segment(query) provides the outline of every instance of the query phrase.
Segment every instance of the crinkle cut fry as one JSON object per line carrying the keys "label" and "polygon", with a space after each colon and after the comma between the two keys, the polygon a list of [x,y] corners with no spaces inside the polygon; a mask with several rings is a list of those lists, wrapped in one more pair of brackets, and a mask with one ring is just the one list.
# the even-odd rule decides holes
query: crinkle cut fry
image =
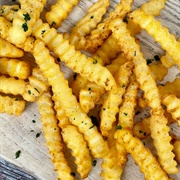
{"label": "crinkle cut fry", "polygon": [[134,0],[120,0],[122,1],[118,4],[116,6],[114,10],[115,11],[110,12],[109,16],[105,19],[104,20],[103,22],[98,24],[97,28],[91,31],[90,35],[87,35],[86,38],[86,50],[88,50],[92,53],[96,52],[97,48],[98,47],[102,45],[105,39],[107,39],[110,34],[111,34],[111,30],[108,29],[108,25],[113,19],[118,17],[123,19],[126,15],[131,9],[131,8],[133,1]]}
{"label": "crinkle cut fry", "polygon": [[[86,78],[90,81],[94,82],[103,87],[107,90],[107,91],[113,89],[114,93],[115,92],[117,91],[117,86],[115,81],[113,77],[106,67],[104,67],[98,63],[96,59],[90,58],[88,58],[83,54],[79,51],[76,51],[74,46],[69,44],[68,40],[64,39],[62,34],[56,32],[55,28],[50,28],[48,24],[47,23],[43,23],[41,22],[43,21],[39,20],[34,28],[34,30],[33,35],[37,38],[38,38],[42,39],[49,48],[51,50],[61,59],[61,61],[65,62],[68,67],[69,67],[75,72],[80,74]],[[44,35],[40,32],[45,31]]]}
{"label": "crinkle cut fry", "polygon": [[31,35],[32,31],[32,28],[35,24],[40,15],[40,14],[43,9],[45,4],[46,4],[46,0],[20,0],[21,9],[18,10],[16,14],[15,18],[13,18],[13,23],[12,21],[13,26],[9,29],[9,37],[8,37],[10,42],[16,45],[21,44],[23,44],[28,36]]}
{"label": "crinkle cut fry", "polygon": [[75,162],[77,166],[77,170],[80,175],[82,179],[86,178],[90,172],[92,168],[92,158],[90,154],[89,149],[88,149],[86,141],[84,139],[82,134],[78,131],[77,127],[76,127],[72,125],[67,125],[63,127],[62,132],[62,136],[64,141],[69,149],[71,149],[71,153],[75,158]]}
{"label": "crinkle cut fry", "polygon": [[68,83],[60,69],[59,65],[54,62],[54,58],[49,54],[49,50],[45,47],[45,43],[40,40],[36,40],[35,44],[34,45],[34,52],[33,54],[36,60],[36,62],[39,66],[44,76],[48,79],[49,85],[53,86],[52,87],[52,90],[54,94],[52,99],[56,102],[57,101],[61,103],[62,107],[65,111],[66,114],[70,121],[73,125],[77,126],[78,130],[84,135],[84,139],[88,142],[88,145],[90,148],[93,156],[98,158],[102,157],[107,154],[109,149],[107,144],[103,139],[100,133],[98,132],[96,127],[92,124],[91,120],[82,110],[74,95],[72,94],[72,90],[69,88]]}
{"label": "crinkle cut fry", "polygon": [[40,117],[40,119],[42,123],[42,127],[44,134],[44,136],[46,140],[46,144],[49,151],[50,156],[54,166],[54,168],[57,174],[57,178],[60,180],[69,179],[69,180],[73,180],[73,178],[71,175],[71,170],[65,158],[65,156],[63,150],[63,144],[60,130],[58,126],[58,121],[55,117],[55,111],[53,108],[53,103],[51,99],[51,95],[49,92],[45,92],[38,98],[37,103],[39,107]]}
{"label": "crinkle cut fry", "polygon": [[72,30],[70,36],[70,44],[74,44],[76,48],[77,49],[81,49],[83,48],[85,44],[85,40],[84,37],[92,31],[102,19],[103,15],[105,14],[110,3],[110,0],[99,0],[93,4],[90,8],[91,8],[85,16],[78,22],[77,22],[75,26]]}
{"label": "crinkle cut fry", "polygon": [[[155,120],[151,117],[150,125],[151,133],[155,147],[156,147],[158,156],[160,160],[162,167],[164,167],[167,173],[176,173],[177,171],[176,163],[174,159],[174,155],[172,151],[172,145],[170,144],[171,138],[169,134],[169,129],[167,125],[167,119],[163,116],[164,110],[162,109],[160,97],[156,83],[150,73],[150,71],[146,63],[146,61],[143,57],[143,55],[140,51],[140,49],[139,45],[135,43],[135,38],[131,37],[129,32],[126,27],[126,24],[121,21],[123,20],[117,19],[112,22],[113,23],[109,26],[113,31],[114,36],[119,40],[119,44],[121,44],[121,48],[122,50],[125,54],[127,58],[128,59],[133,61],[135,65],[134,72],[138,81],[140,85],[140,90],[141,88],[144,92],[144,96],[148,101],[148,103],[151,109],[151,114],[160,118],[161,118],[161,121]],[[161,127],[161,128],[160,132],[159,130],[155,128],[153,129],[154,125],[156,127]],[[161,141],[161,147],[158,143],[158,141]],[[162,156],[162,151],[166,155]],[[163,147],[167,146],[167,148],[166,149]],[[166,138],[164,138],[165,136],[166,134]]]}
{"label": "crinkle cut fry", "polygon": [[2,38],[0,38],[0,57],[15,58],[19,58],[23,56],[24,54],[24,52],[20,49],[10,43]]}
{"label": "crinkle cut fry", "polygon": [[141,172],[143,172],[144,175],[146,180],[155,179],[167,180],[169,179],[165,172],[162,170],[160,165],[156,159],[152,154],[148,148],[144,147],[143,143],[137,138],[132,135],[130,131],[122,129],[121,130],[117,130],[114,136],[117,141],[124,144],[125,148],[126,148],[127,152],[131,154],[136,163],[140,168]]}
{"label": "crinkle cut fry", "polygon": [[60,27],[63,20],[65,20],[74,7],[75,6],[78,4],[79,0],[58,0],[55,4],[51,6],[51,10],[46,13],[45,16],[46,21],[51,25],[56,28]]}
{"label": "crinkle cut fry", "polygon": [[5,96],[0,94],[0,112],[2,113],[6,113],[12,115],[18,116],[21,115],[25,108],[26,102],[25,100],[21,99],[17,98],[19,97],[15,97]]}
{"label": "crinkle cut fry", "polygon": [[122,103],[122,97],[125,92],[129,82],[129,79],[132,74],[133,68],[134,66],[132,62],[128,62],[120,66],[120,67],[116,75],[116,79],[118,86],[118,92],[115,94],[111,91],[108,92],[108,95],[103,104],[101,110],[100,115],[101,119],[100,124],[100,129],[103,136],[107,136],[113,125],[113,124],[116,120],[116,114],[118,113],[120,104]]}
{"label": "crinkle cut fry", "polygon": [[153,16],[147,15],[141,10],[138,9],[131,13],[129,16],[135,23],[139,24],[141,28],[147,31],[150,35],[154,37],[155,41],[156,41],[160,44],[163,49],[167,51],[168,54],[172,57],[175,62],[179,67],[180,70],[180,42],[178,42],[173,34],[170,34],[168,28],[162,25],[160,21],[156,20]]}

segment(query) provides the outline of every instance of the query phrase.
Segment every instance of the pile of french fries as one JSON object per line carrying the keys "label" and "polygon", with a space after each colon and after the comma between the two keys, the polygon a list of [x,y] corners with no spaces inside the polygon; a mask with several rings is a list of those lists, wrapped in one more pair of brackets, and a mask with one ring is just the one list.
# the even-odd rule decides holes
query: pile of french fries
{"label": "pile of french fries", "polygon": [[[173,82],[168,82],[163,86],[157,83],[167,75],[169,69],[176,64],[180,70],[180,41],[163,26],[155,17],[160,15],[161,10],[166,6],[166,0],[151,0],[145,3],[140,7],[132,11],[133,0],[121,0],[108,15],[107,12],[110,5],[110,0],[99,0],[89,7],[86,15],[79,20],[70,32],[61,32],[57,30],[79,1],[75,0],[68,1],[58,0],[45,15],[45,20],[40,15],[48,1],[44,0],[19,0],[19,4],[0,6],[0,105],[0,112],[20,116],[26,108],[26,102],[34,102],[38,104],[46,144],[59,180],[67,180],[74,179],[63,150],[64,143],[71,150],[71,154],[75,157],[77,171],[82,179],[87,178],[92,168],[93,158],[102,158],[100,177],[105,180],[113,180],[120,179],[127,161],[127,155],[131,154],[146,179],[162,180],[170,179],[169,175],[178,173],[178,163],[180,163],[180,140],[170,134],[169,124],[176,123],[180,127],[180,79],[176,78]],[[156,63],[146,62],[140,48],[141,41],[135,36],[144,30],[158,42],[166,54],[160,58],[156,57]],[[150,110],[150,116],[137,123],[133,121],[138,109],[146,109],[148,106]],[[73,81],[68,81],[61,71],[59,60],[74,71]],[[156,156],[140,141],[148,136],[151,136],[156,152]],[[93,121],[89,113],[99,107],[97,122]],[[23,57],[28,53],[34,57],[34,66]],[[91,56],[87,57],[83,52],[87,51]]]}

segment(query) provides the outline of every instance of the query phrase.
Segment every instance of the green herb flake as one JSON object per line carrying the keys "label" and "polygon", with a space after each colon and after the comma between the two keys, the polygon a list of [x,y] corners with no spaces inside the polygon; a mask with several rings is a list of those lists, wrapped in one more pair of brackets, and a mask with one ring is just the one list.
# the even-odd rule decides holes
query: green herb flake
{"label": "green herb flake", "polygon": [[93,64],[97,64],[98,60],[94,59]]}
{"label": "green herb flake", "polygon": [[158,61],[160,60],[160,57],[157,55],[155,55],[154,58],[157,62]]}
{"label": "green herb flake", "polygon": [[90,19],[93,19],[94,17],[95,16],[90,16]]}
{"label": "green herb flake", "polygon": [[31,90],[28,90],[28,94],[31,94]]}
{"label": "green herb flake", "polygon": [[34,120],[31,121],[34,123],[36,123],[36,121]]}
{"label": "green herb flake", "polygon": [[125,88],[127,86],[124,84],[122,84],[122,88]]}
{"label": "green herb flake", "polygon": [[51,25],[51,26],[55,26],[56,24],[57,23],[53,21]]}
{"label": "green herb flake", "polygon": [[121,125],[117,125],[116,129],[122,129],[122,126]]}
{"label": "green herb flake", "polygon": [[15,154],[15,157],[16,159],[20,157],[21,151],[22,150],[18,150]]}
{"label": "green herb flake", "polygon": [[20,9],[12,9],[12,11],[16,12]]}
{"label": "green herb flake", "polygon": [[91,91],[91,88],[89,86],[88,91]]}
{"label": "green herb flake", "polygon": [[40,93],[38,89],[37,88],[33,88],[39,93]]}
{"label": "green herb flake", "polygon": [[152,63],[152,59],[149,59],[149,57],[146,61],[147,66],[148,64]]}
{"label": "green herb flake", "polygon": [[42,29],[41,34],[43,34],[47,31],[45,30],[43,30]]}
{"label": "green herb flake", "polygon": [[93,125],[88,129],[92,129],[95,125]]}
{"label": "green herb flake", "polygon": [[124,113],[125,116],[129,115],[127,114],[129,113]]}
{"label": "green herb flake", "polygon": [[93,160],[92,165],[95,167],[97,163],[97,160]]}
{"label": "green herb flake", "polygon": [[36,138],[38,138],[41,134],[41,132],[36,134]]}
{"label": "green herb flake", "polygon": [[53,129],[56,130],[56,128]]}
{"label": "green herb flake", "polygon": [[28,31],[28,28],[27,23],[23,23],[22,26],[22,27],[24,31],[24,32]]}
{"label": "green herb flake", "polygon": [[125,23],[128,23],[128,16],[126,15],[123,19],[124,24]]}
{"label": "green herb flake", "polygon": [[20,99],[16,98],[15,97],[15,101],[18,101]]}
{"label": "green herb flake", "polygon": [[4,14],[4,9],[2,7],[1,12],[1,14]]}
{"label": "green herb flake", "polygon": [[29,21],[31,18],[29,14],[30,13],[25,13],[27,14],[23,14],[25,22]]}
{"label": "green herb flake", "polygon": [[74,119],[75,121],[75,116]]}
{"label": "green herb flake", "polygon": [[32,132],[34,132],[34,130],[29,131]]}
{"label": "green herb flake", "polygon": [[134,56],[136,56],[136,51],[134,51]]}

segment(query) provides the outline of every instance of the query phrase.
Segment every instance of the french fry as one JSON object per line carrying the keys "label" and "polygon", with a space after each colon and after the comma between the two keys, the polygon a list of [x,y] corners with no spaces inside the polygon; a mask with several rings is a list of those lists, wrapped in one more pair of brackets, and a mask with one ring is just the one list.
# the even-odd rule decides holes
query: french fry
{"label": "french fry", "polygon": [[143,172],[144,175],[146,180],[153,179],[169,179],[165,172],[162,169],[160,165],[156,159],[152,154],[148,148],[144,147],[143,143],[137,138],[132,135],[129,130],[120,129],[122,130],[117,130],[115,134],[115,139],[118,139],[116,140],[124,145],[128,153],[130,153],[138,166],[140,167],[140,171]]}
{"label": "french fry", "polygon": [[116,79],[118,86],[118,92],[119,93],[115,94],[111,91],[108,92],[108,95],[103,104],[102,107],[100,114],[101,120],[100,125],[100,129],[103,136],[107,136],[109,131],[110,130],[111,130],[113,124],[116,120],[116,114],[118,113],[120,104],[122,103],[122,97],[124,94],[128,85],[130,76],[132,75],[132,71],[134,66],[132,62],[128,62],[121,66],[120,67],[116,75]]}
{"label": "french fry", "polygon": [[172,58],[167,52],[165,55],[160,58],[160,59],[162,63],[165,68],[170,68],[175,65],[175,62]]}
{"label": "french fry", "polygon": [[[150,73],[150,71],[146,64],[146,60],[144,59],[139,47],[137,43],[136,44],[134,38],[130,36],[130,32],[126,29],[126,24],[121,21],[123,20],[115,19],[110,26],[112,30],[115,37],[119,40],[119,44],[121,44],[122,51],[124,52],[127,58],[128,59],[133,61],[135,65],[134,72],[136,76],[137,80],[140,85],[140,89],[144,91],[144,96],[148,101],[148,105],[150,106],[151,110],[151,115],[153,115],[150,122],[151,137],[153,138],[153,142],[157,150],[158,157],[162,167],[168,173],[177,173],[177,170],[176,163],[174,160],[174,154],[172,151],[172,146],[170,143],[171,138],[169,134],[169,129],[167,125],[167,119],[163,116],[164,110],[162,109],[161,102],[159,92],[155,82],[153,78]],[[162,143],[157,143],[160,141]],[[128,45],[131,44],[131,46]],[[162,154],[163,151],[163,156]]]}
{"label": "french fry", "polygon": [[69,1],[63,0],[58,0],[55,4],[51,6],[51,10],[48,12],[46,12],[45,17],[46,21],[51,25],[56,28],[60,27],[63,20],[65,20],[68,16],[71,11],[72,11],[73,7],[77,5],[79,1],[80,0],[67,0]]}
{"label": "french fry", "polygon": [[179,126],[180,126],[180,99],[178,98],[173,94],[165,94],[162,98],[162,103],[165,105],[168,112],[171,113],[172,116],[175,121],[177,121]]}
{"label": "french fry", "polygon": [[55,112],[53,108],[53,103],[51,99],[51,94],[48,92],[47,92],[43,94],[38,98],[37,102],[39,109],[40,115],[40,119],[42,123],[42,127],[46,141],[46,145],[49,151],[50,157],[51,155],[51,160],[54,166],[54,168],[57,174],[57,178],[61,180],[65,179],[69,179],[72,180],[73,178],[71,175],[71,170],[65,158],[65,156],[63,150],[63,144],[60,130],[58,126],[58,121],[55,117]]}
{"label": "french fry", "polygon": [[24,54],[24,52],[20,49],[18,49],[18,48],[7,41],[0,37],[0,57],[15,58],[19,58],[23,56]]}
{"label": "french fry", "polygon": [[[84,139],[82,134],[79,133],[77,128],[75,126],[71,125],[66,125],[68,126],[64,126],[62,130],[62,136],[64,141],[69,149],[71,149],[71,153],[75,158],[75,163],[77,166],[77,170],[79,173],[82,179],[86,178],[91,170],[92,168],[92,158],[90,155],[89,149],[87,148],[87,144]],[[82,146],[79,146],[80,145]]]}
{"label": "french fry", "polygon": [[[88,79],[89,81],[94,82],[103,87],[108,91],[108,90],[112,89],[117,92],[117,88],[115,80],[107,69],[99,64],[96,59],[90,58],[86,58],[86,56],[79,51],[75,50],[74,46],[69,44],[68,40],[64,39],[62,34],[57,34],[56,30],[52,28],[50,28],[48,24],[44,23],[41,22],[43,21],[39,21],[34,29],[34,30],[33,34],[38,38],[42,39],[48,46],[61,60],[61,61],[65,62],[68,67],[69,67],[77,73],[79,73],[84,77]],[[41,31],[45,31],[46,32],[42,35]]]}
{"label": "french fry", "polygon": [[[177,41],[174,35],[169,33],[168,28],[164,27],[161,23],[152,16],[145,14],[143,11],[139,10],[135,10],[137,11],[133,11],[130,15],[130,17],[135,23],[139,24],[141,28],[147,31],[150,35],[154,37],[155,41],[156,41],[160,44],[163,49],[167,51],[168,54],[172,57],[175,62],[179,67],[180,69],[180,42]],[[167,39],[164,39],[165,38]]]}
{"label": "french fry", "polygon": [[174,144],[173,142],[174,149],[173,150],[175,154],[175,158],[179,164],[180,162],[180,140],[175,140]]}
{"label": "french fry", "polygon": [[7,75],[8,75],[19,78],[20,79],[26,79],[30,76],[31,72],[31,68],[29,63],[21,60],[15,59],[4,58],[0,58],[0,73]]}
{"label": "french fry", "polygon": [[[92,151],[93,156],[98,158],[103,156],[108,153],[108,148],[107,144],[103,139],[100,133],[98,132],[96,127],[92,124],[91,120],[82,110],[79,103],[77,101],[75,96],[73,96],[72,91],[68,86],[68,82],[64,78],[63,73],[61,73],[59,65],[54,62],[54,58],[49,54],[49,50],[45,47],[45,43],[39,40],[36,40],[34,46],[34,52],[33,54],[36,60],[36,62],[39,66],[45,78],[47,78],[49,83],[52,87],[52,90],[54,94],[52,99],[56,102],[57,101],[61,103],[62,107],[65,111],[66,116],[68,117],[70,122],[77,127],[80,132],[84,135],[84,139],[87,141],[91,151]],[[58,111],[58,109],[55,110]]]}
{"label": "french fry", "polygon": [[82,49],[83,45],[84,47],[83,37],[84,37],[92,31],[102,19],[103,16],[106,12],[108,5],[109,7],[110,1],[108,0],[99,0],[93,4],[92,7],[90,7],[87,14],[78,22],[77,22],[75,26],[72,30],[70,36],[70,44],[74,44],[77,50]]}
{"label": "french fry", "polygon": [[24,110],[26,105],[26,101],[18,97],[12,97],[8,96],[0,95],[0,112],[2,113],[6,113],[10,115],[14,115],[17,116],[21,115]]}
{"label": "french fry", "polygon": [[20,0],[21,9],[18,10],[16,14],[15,18],[13,18],[13,23],[12,21],[13,26],[9,29],[9,41],[16,45],[17,44],[23,44],[25,41],[27,36],[31,35],[32,31],[32,28],[35,24],[40,15],[40,14],[43,9],[45,4],[46,4],[46,0],[37,0],[39,1],[33,0]]}
{"label": "french fry", "polygon": [[123,19],[126,15],[129,11],[130,12],[133,1],[134,0],[123,0],[118,4],[117,4],[115,8],[103,22],[98,24],[97,28],[91,31],[90,36],[89,34],[86,38],[86,49],[92,53],[96,52],[97,48],[103,44],[104,40],[108,38],[108,37],[111,33],[111,31],[112,30],[108,29],[108,25],[111,21],[112,20],[118,17]]}

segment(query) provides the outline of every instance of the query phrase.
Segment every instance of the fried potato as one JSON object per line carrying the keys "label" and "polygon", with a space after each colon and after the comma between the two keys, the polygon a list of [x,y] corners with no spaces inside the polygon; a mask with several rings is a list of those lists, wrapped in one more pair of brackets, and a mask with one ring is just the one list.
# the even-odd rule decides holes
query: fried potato
{"label": "fried potato", "polygon": [[31,35],[32,31],[32,28],[36,22],[39,17],[42,10],[43,10],[45,3],[46,5],[46,0],[20,0],[21,9],[18,10],[15,17],[14,17],[12,22],[13,26],[9,29],[9,41],[16,45],[17,44],[23,44],[25,41],[27,36]]}
{"label": "fried potato", "polygon": [[164,27],[158,20],[154,20],[156,19],[153,16],[147,15],[142,11],[140,10],[135,10],[137,11],[133,11],[130,15],[130,18],[136,23],[140,25],[141,28],[147,31],[150,35],[154,37],[155,41],[156,41],[160,44],[163,49],[167,51],[168,54],[172,57],[175,62],[179,67],[180,70],[180,42],[177,41],[174,35],[169,33],[168,28]]}
{"label": "fried potato", "polygon": [[[34,46],[34,52],[33,54],[36,60],[36,63],[39,65],[40,69],[45,77],[46,78],[47,78],[49,83],[52,87],[53,95],[53,99],[56,104],[56,101],[61,103],[62,107],[65,111],[66,116],[68,117],[71,123],[77,127],[80,132],[84,135],[84,139],[87,141],[93,156],[97,158],[103,157],[103,156],[107,154],[109,149],[107,144],[103,139],[101,135],[98,131],[96,127],[92,124],[91,120],[82,110],[79,103],[77,101],[75,96],[73,96],[72,92],[73,91],[69,88],[68,83],[60,69],[59,65],[54,62],[54,58],[49,54],[49,50],[45,47],[45,43],[39,40],[36,40]],[[58,109],[55,110],[58,111]]]}
{"label": "fried potato", "polygon": [[145,138],[149,135],[150,135],[151,132],[149,127],[150,125],[150,119],[151,117],[147,118],[145,118],[140,122],[136,123],[133,128],[133,135],[134,135],[140,139],[144,139]]}
{"label": "fried potato", "polygon": [[86,178],[91,170],[92,168],[92,158],[90,155],[89,149],[87,148],[87,144],[84,139],[82,134],[79,133],[77,128],[75,126],[71,125],[66,125],[68,126],[63,127],[62,132],[62,136],[64,141],[69,149],[71,149],[71,153],[75,158],[75,163],[77,166],[77,170],[79,173],[82,179]]}
{"label": "fried potato", "polygon": [[0,112],[2,113],[6,113],[10,115],[14,115],[17,116],[21,115],[24,110],[26,105],[26,101],[18,97],[14,97],[6,96],[0,94]]}
{"label": "fried potato", "polygon": [[148,107],[148,100],[147,99],[142,97],[138,97],[137,102],[139,107],[144,108]]}
{"label": "fried potato", "polygon": [[132,71],[134,66],[132,62],[128,62],[121,66],[120,66],[119,70],[115,76],[116,76],[116,80],[118,85],[118,92],[115,94],[111,91],[108,92],[108,95],[103,104],[102,107],[100,114],[101,120],[100,125],[100,129],[103,136],[107,136],[108,135],[108,131],[111,130],[113,124],[116,120],[116,114],[118,113],[120,104],[122,103],[122,97],[124,94],[128,85],[130,76],[132,75]]}
{"label": "fried potato", "polygon": [[139,84],[134,80],[132,80],[127,88],[127,89],[124,95],[122,104],[121,105],[119,110],[118,125],[122,125],[120,126],[124,129],[132,130],[134,123],[135,109],[137,104],[136,101],[138,93],[139,88]]}
{"label": "fried potato", "polygon": [[175,154],[175,158],[179,164],[180,162],[180,140],[175,140],[174,144],[173,142],[174,149],[173,150]]}
{"label": "fried potato", "polygon": [[92,7],[89,8],[88,12],[80,21],[76,23],[75,27],[72,29],[69,40],[70,40],[70,44],[74,44],[77,50],[82,49],[83,45],[84,47],[83,37],[84,37],[92,31],[102,19],[103,15],[105,14],[110,3],[110,0],[99,0],[93,4]]}
{"label": "fried potato", "polygon": [[31,67],[29,63],[21,60],[15,59],[4,58],[0,58],[0,73],[7,75],[8,75],[19,78],[20,79],[26,79],[30,76],[31,72]]}
{"label": "fried potato", "polygon": [[[134,72],[136,76],[137,80],[140,85],[140,89],[144,91],[144,96],[148,101],[148,105],[149,105],[151,109],[151,114],[154,116],[151,118],[150,125],[151,135],[153,139],[153,142],[157,150],[158,155],[160,163],[164,170],[168,173],[177,173],[177,170],[176,163],[173,158],[174,158],[174,155],[172,151],[172,146],[170,143],[171,138],[169,134],[169,128],[167,125],[167,120],[164,116],[163,114],[164,110],[162,109],[160,97],[158,89],[156,85],[156,83],[150,73],[150,71],[142,54],[138,45],[135,41],[133,37],[131,37],[129,32],[126,28],[126,24],[121,21],[122,20],[116,19],[117,20],[113,21],[110,27],[113,31],[114,36],[116,37],[121,45],[121,47],[127,58],[128,59],[133,61],[135,65]],[[131,46],[128,45],[131,44]],[[162,142],[160,143],[157,142]],[[166,151],[165,149],[166,146]]]}
{"label": "fried potato", "polygon": [[[61,60],[61,61],[65,62],[68,67],[69,67],[77,73],[80,73],[80,75],[88,79],[89,81],[94,82],[103,87],[104,87],[107,91],[112,89],[117,92],[117,88],[116,83],[110,72],[108,71],[106,67],[104,67],[98,63],[96,59],[90,58],[86,58],[86,56],[79,51],[75,50],[74,46],[69,44],[68,40],[64,39],[62,34],[57,34],[56,30],[52,28],[50,28],[48,24],[44,23],[41,22],[43,21],[39,21],[34,29],[34,30],[33,34],[38,38],[42,39],[47,45]],[[45,29],[45,32],[42,36],[41,32],[44,31]]]}
{"label": "fried potato", "polygon": [[71,11],[72,11],[73,7],[77,5],[79,1],[80,0],[58,0],[55,4],[51,6],[51,10],[48,12],[46,12],[45,17],[46,21],[51,25],[56,28],[60,27],[63,20],[65,20],[68,16]]}
{"label": "fried potato", "polygon": [[160,165],[156,159],[152,154],[148,148],[146,148],[140,140],[132,135],[129,130],[120,129],[122,130],[117,130],[115,134],[115,139],[117,139],[117,141],[123,144],[124,144],[125,148],[126,148],[127,152],[131,154],[136,163],[140,168],[140,170],[144,175],[146,180],[153,179],[169,179],[165,172],[162,170]]}
{"label": "fried potato", "polygon": [[96,52],[97,48],[102,45],[105,39],[107,39],[111,32],[111,31],[108,27],[109,24],[113,19],[118,18],[124,18],[128,12],[130,12],[133,1],[134,0],[123,0],[118,4],[117,4],[115,8],[103,22],[98,24],[97,28],[91,31],[90,36],[89,34],[86,38],[86,49],[92,53]]}
{"label": "fried potato", "polygon": [[37,102],[39,109],[40,115],[40,119],[42,123],[42,127],[44,134],[44,136],[46,141],[46,145],[48,149],[49,153],[51,157],[51,160],[54,166],[54,170],[55,170],[57,174],[57,178],[61,180],[65,179],[69,179],[72,180],[73,178],[71,175],[71,170],[65,158],[65,156],[63,150],[63,144],[60,130],[58,126],[58,121],[55,117],[55,112],[53,108],[53,103],[51,99],[51,94],[48,92],[47,92],[43,94],[38,98]]}
{"label": "fried potato", "polygon": [[19,58],[23,56],[24,54],[24,52],[22,50],[11,44],[7,41],[1,38],[0,39],[0,57],[15,58]]}
{"label": "fried potato", "polygon": [[171,113],[173,119],[178,122],[179,127],[180,125],[180,99],[178,98],[173,94],[165,94],[162,98],[162,103],[165,105],[168,112]]}
{"label": "fried potato", "polygon": [[162,63],[165,68],[170,68],[175,65],[175,62],[172,58],[167,52],[165,55],[160,58],[160,59]]}

